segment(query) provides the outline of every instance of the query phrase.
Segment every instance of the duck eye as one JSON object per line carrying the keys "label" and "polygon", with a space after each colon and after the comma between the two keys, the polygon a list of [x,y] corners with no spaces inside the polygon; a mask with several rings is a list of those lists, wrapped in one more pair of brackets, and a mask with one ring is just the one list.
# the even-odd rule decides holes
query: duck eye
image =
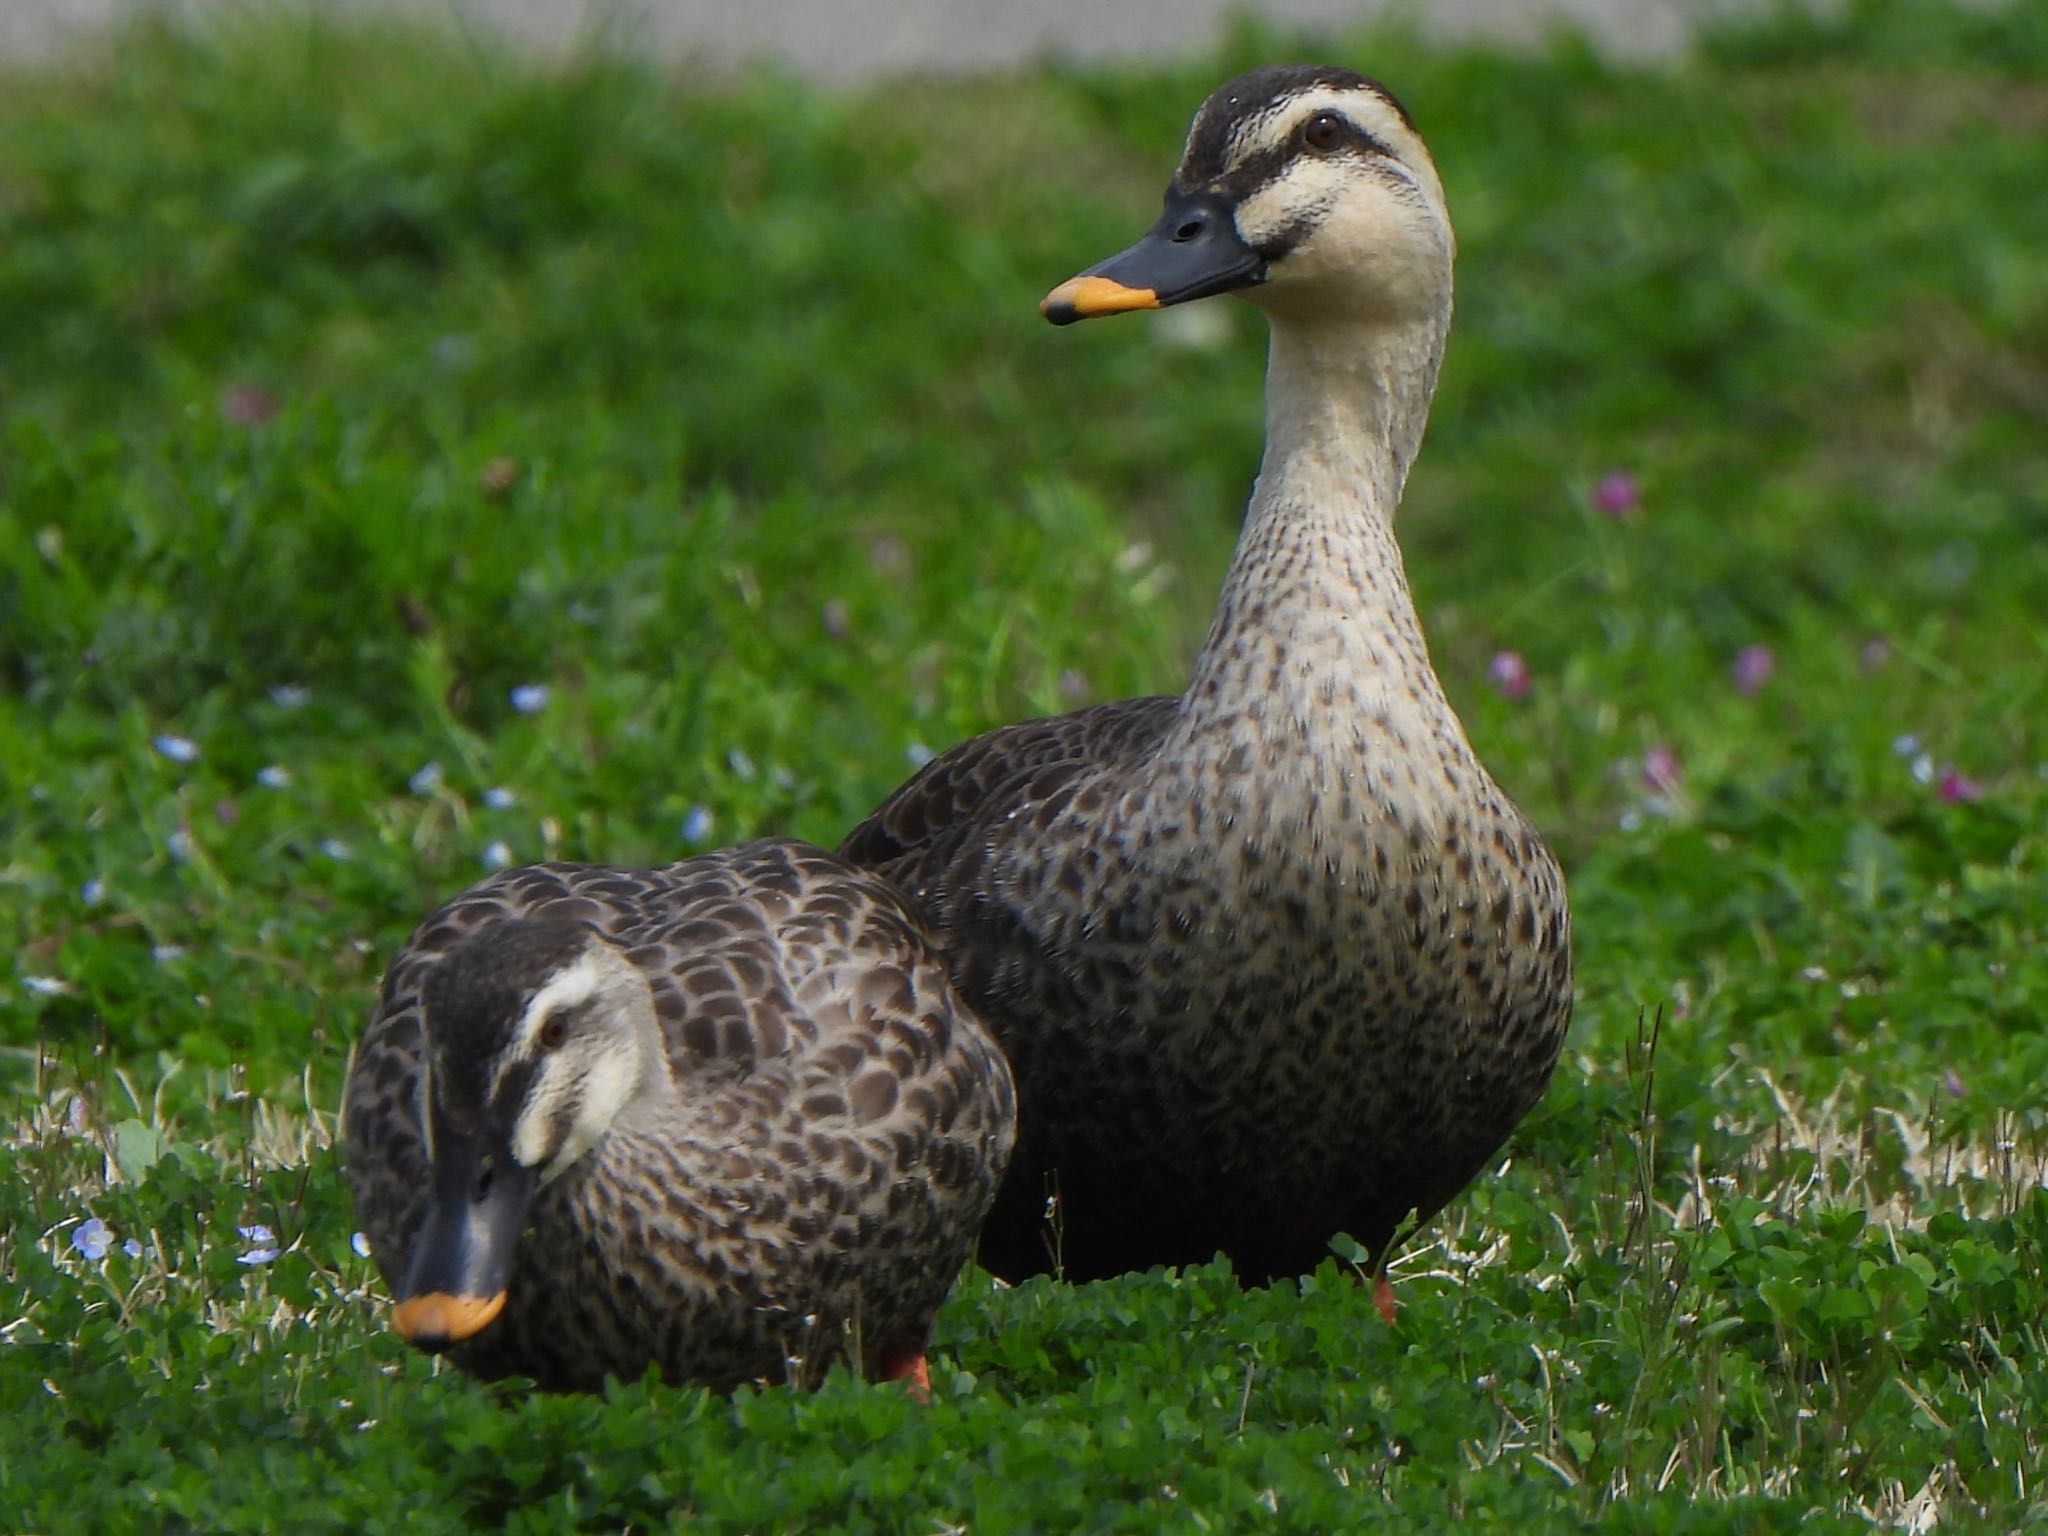
{"label": "duck eye", "polygon": [[552,1014],[543,1023],[538,1033],[538,1046],[545,1051],[557,1050],[565,1041],[568,1031],[567,1020],[560,1014]]}
{"label": "duck eye", "polygon": [[1327,153],[1339,147],[1345,139],[1345,125],[1343,120],[1336,112],[1324,111],[1316,114],[1305,123],[1302,133],[1304,143],[1310,148],[1318,152]]}

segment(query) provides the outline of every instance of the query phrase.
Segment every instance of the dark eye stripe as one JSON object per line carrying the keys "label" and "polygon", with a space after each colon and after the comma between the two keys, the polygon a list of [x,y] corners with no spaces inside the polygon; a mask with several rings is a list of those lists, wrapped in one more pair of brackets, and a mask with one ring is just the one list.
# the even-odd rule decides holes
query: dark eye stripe
{"label": "dark eye stripe", "polygon": [[[1332,113],[1344,128],[1344,140],[1336,150],[1316,151],[1307,147],[1301,139],[1301,128],[1297,127],[1283,144],[1257,150],[1232,166],[1209,186],[1234,201],[1242,201],[1281,175],[1288,165],[1301,157],[1328,158],[1350,152],[1400,162],[1385,144],[1341,115]],[[1182,185],[1182,190],[1206,190],[1210,188],[1193,185]]]}

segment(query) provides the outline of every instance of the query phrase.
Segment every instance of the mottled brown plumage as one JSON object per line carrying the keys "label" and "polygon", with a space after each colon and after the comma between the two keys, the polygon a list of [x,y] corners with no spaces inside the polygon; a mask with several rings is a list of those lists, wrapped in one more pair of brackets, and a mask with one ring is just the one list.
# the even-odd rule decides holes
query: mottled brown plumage
{"label": "mottled brown plumage", "polygon": [[[473,1135],[489,1140],[505,1173],[571,1159],[531,1197],[497,1319],[449,1349],[456,1364],[482,1377],[528,1374],[549,1388],[595,1388],[607,1373],[636,1379],[651,1362],[671,1381],[811,1381],[835,1358],[877,1375],[898,1373],[923,1350],[932,1317],[968,1254],[1014,1138],[1014,1087],[1000,1051],[949,982],[921,920],[887,884],[800,843],[767,840],[646,871],[550,863],[496,874],[430,916],[394,960],[346,1087],[346,1158],[360,1223],[395,1294],[404,1288],[438,1185],[422,1129],[427,1058],[443,1162]],[[644,1081],[624,1087],[635,1026],[651,1041]]]}
{"label": "mottled brown plumage", "polygon": [[1434,167],[1408,119],[1380,87],[1346,71],[1283,68],[1232,80],[1201,109],[1160,223],[1145,241],[1054,292],[1045,309],[1057,321],[1151,307],[1238,287],[1270,316],[1266,459],[1214,623],[1184,695],[1122,702],[996,730],[939,756],[852,832],[841,852],[897,881],[930,912],[958,985],[1000,1035],[1019,1080],[1023,1139],[979,1250],[983,1264],[1011,1278],[1056,1267],[1077,1279],[1228,1254],[1247,1280],[1304,1273],[1347,1231],[1382,1259],[1412,1211],[1429,1217],[1481,1170],[1543,1090],[1561,1045],[1571,1005],[1569,917],[1562,879],[1543,842],[1476,759],[1432,669],[1393,533],[1394,510],[1421,436],[1448,328],[1452,237]]}

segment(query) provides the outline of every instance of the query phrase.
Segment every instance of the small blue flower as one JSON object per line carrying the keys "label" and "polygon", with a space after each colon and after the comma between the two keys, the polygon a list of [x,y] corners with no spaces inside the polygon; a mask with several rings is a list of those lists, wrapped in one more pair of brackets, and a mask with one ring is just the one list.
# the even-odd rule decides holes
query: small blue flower
{"label": "small blue flower", "polygon": [[238,1234],[246,1241],[256,1245],[238,1256],[237,1262],[242,1265],[252,1267],[270,1263],[279,1256],[280,1249],[275,1245],[275,1234],[267,1225],[255,1224],[236,1228]]}
{"label": "small blue flower", "polygon": [[200,747],[188,738],[166,732],[155,737],[153,743],[155,750],[169,761],[188,765],[200,756]]}
{"label": "small blue flower", "polygon": [[143,1247],[139,1240],[132,1238],[125,1241],[122,1245],[123,1252],[131,1259],[140,1259],[143,1254]]}
{"label": "small blue flower", "polygon": [[751,757],[741,748],[735,747],[728,751],[727,761],[729,770],[735,778],[745,781],[750,780],[755,776],[756,766]]}
{"label": "small blue flower", "polygon": [[371,1245],[365,1233],[358,1231],[352,1234],[350,1241],[351,1248],[360,1258],[369,1259],[372,1255]]}
{"label": "small blue flower", "polygon": [[174,861],[181,863],[189,862],[193,855],[195,845],[188,828],[180,827],[171,832],[166,841],[167,850]]}
{"label": "small blue flower", "polygon": [[93,1217],[81,1223],[72,1233],[71,1240],[73,1248],[88,1261],[97,1263],[103,1260],[113,1241],[113,1234],[101,1219]]}
{"label": "small blue flower", "polygon": [[281,789],[289,786],[292,781],[292,775],[288,769],[280,765],[272,764],[260,769],[255,777],[261,786],[271,789]]}
{"label": "small blue flower", "polygon": [[714,813],[707,807],[701,804],[692,807],[681,827],[682,838],[688,843],[700,845],[709,840],[715,823]]}
{"label": "small blue flower", "polygon": [[509,787],[497,786],[488,789],[484,792],[483,799],[485,805],[494,810],[503,810],[512,808],[516,803],[516,795]]}
{"label": "small blue flower", "polygon": [[80,889],[79,898],[82,904],[91,906],[100,904],[106,897],[105,881],[97,876],[84,882]]}
{"label": "small blue flower", "polygon": [[1910,732],[1895,737],[1891,745],[1892,754],[1901,758],[1911,759],[1919,755],[1922,749],[1919,739]]}
{"label": "small blue flower", "polygon": [[410,791],[417,796],[427,796],[443,782],[444,771],[439,761],[430,761],[412,774],[408,782]]}
{"label": "small blue flower", "polygon": [[280,1250],[275,1247],[258,1247],[238,1255],[237,1263],[247,1267],[254,1267],[268,1264],[278,1258]]}
{"label": "small blue flower", "polygon": [[488,870],[500,870],[510,866],[514,861],[514,855],[510,845],[501,839],[493,842],[483,850],[482,861]]}
{"label": "small blue flower", "polygon": [[319,851],[328,858],[337,862],[347,862],[354,856],[348,844],[338,838],[329,837],[319,845]]}
{"label": "small blue flower", "polygon": [[274,704],[283,709],[296,710],[305,706],[310,696],[310,691],[305,685],[291,684],[282,684],[274,687],[269,691],[269,697]]}
{"label": "small blue flower", "polygon": [[906,759],[912,768],[921,768],[932,761],[936,754],[929,746],[921,742],[912,742],[906,749]]}
{"label": "small blue flower", "polygon": [[267,1225],[256,1224],[248,1226],[239,1226],[236,1231],[244,1240],[254,1243],[271,1243],[275,1241],[275,1233]]}
{"label": "small blue flower", "polygon": [[521,714],[535,714],[546,708],[550,691],[546,684],[526,684],[511,688],[509,696],[512,707]]}

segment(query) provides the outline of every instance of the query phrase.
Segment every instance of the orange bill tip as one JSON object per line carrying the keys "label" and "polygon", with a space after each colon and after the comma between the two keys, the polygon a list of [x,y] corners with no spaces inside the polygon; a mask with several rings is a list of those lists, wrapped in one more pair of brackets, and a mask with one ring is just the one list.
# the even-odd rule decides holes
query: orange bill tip
{"label": "orange bill tip", "polygon": [[1144,309],[1162,308],[1155,290],[1134,288],[1100,275],[1082,275],[1064,282],[1049,293],[1040,304],[1041,315],[1056,324],[1064,324],[1075,320]]}
{"label": "orange bill tip", "polygon": [[394,1307],[391,1320],[394,1329],[406,1342],[431,1350],[467,1340],[486,1328],[502,1311],[508,1295],[502,1291],[487,1297],[456,1296],[441,1292],[429,1292],[406,1299]]}

